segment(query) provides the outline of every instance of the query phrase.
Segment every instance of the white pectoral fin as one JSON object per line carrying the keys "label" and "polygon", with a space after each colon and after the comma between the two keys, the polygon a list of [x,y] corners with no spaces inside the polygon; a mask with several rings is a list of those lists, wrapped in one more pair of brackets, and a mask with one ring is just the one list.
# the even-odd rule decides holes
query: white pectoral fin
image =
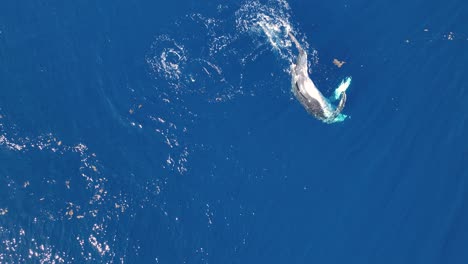
{"label": "white pectoral fin", "polygon": [[303,49],[298,41],[295,37],[291,32],[288,32],[288,34],[291,39],[295,45],[296,47],[299,51],[299,52],[303,52]]}

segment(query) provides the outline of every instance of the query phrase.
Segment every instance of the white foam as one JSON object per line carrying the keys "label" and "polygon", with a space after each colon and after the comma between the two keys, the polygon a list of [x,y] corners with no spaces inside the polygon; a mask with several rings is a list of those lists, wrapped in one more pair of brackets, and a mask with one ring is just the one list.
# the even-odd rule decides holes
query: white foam
{"label": "white foam", "polygon": [[288,32],[294,31],[292,24],[290,23],[291,11],[289,6],[286,1],[269,1],[265,4],[263,4],[258,1],[247,1],[236,13],[236,23],[237,31],[243,33],[247,32],[255,37],[266,37],[267,42],[271,49],[278,53],[282,59],[289,61],[291,64],[293,57],[291,47],[291,42],[288,37]]}

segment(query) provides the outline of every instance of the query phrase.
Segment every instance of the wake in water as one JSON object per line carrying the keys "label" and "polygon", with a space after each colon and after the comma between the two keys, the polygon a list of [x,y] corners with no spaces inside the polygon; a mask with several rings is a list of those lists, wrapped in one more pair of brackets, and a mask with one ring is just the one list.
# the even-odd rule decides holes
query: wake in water
{"label": "wake in water", "polygon": [[[189,96],[200,95],[202,101],[217,103],[232,100],[239,96],[257,94],[259,89],[248,89],[258,86],[250,81],[247,88],[244,84],[244,75],[248,74],[247,68],[256,62],[260,57],[265,56],[273,50],[286,65],[281,65],[283,71],[289,72],[289,66],[293,60],[292,45],[286,34],[293,29],[290,22],[290,8],[286,1],[271,1],[266,4],[262,4],[258,1],[247,1],[232,13],[228,11],[233,9],[228,6],[219,6],[217,15],[209,17],[199,13],[189,15],[174,24],[174,35],[167,33],[156,37],[146,58],[152,74],[157,81],[164,81],[170,89],[164,89],[165,92],[177,94],[179,96],[191,95]],[[266,80],[253,80],[264,84]],[[272,79],[272,84],[277,82]],[[304,47],[308,47],[306,41]]]}
{"label": "wake in water", "polygon": [[[246,1],[234,12],[234,16],[226,14],[229,6],[218,6],[218,17],[206,17],[202,14],[193,14],[188,16],[183,20],[177,22],[177,41],[175,36],[165,35],[158,36],[152,46],[151,51],[147,58],[147,62],[151,66],[154,76],[158,79],[164,79],[169,86],[173,88],[171,92],[178,96],[191,95],[199,95],[210,102],[222,102],[231,100],[238,96],[248,94],[253,95],[259,92],[253,90],[247,91],[243,84],[246,71],[250,64],[255,62],[258,57],[273,51],[284,64],[282,71],[291,74],[291,67],[294,63],[295,56],[291,41],[288,36],[289,31],[298,36],[304,36],[293,26],[290,6],[285,0],[272,0],[264,4],[259,1]],[[338,86],[327,102],[330,106],[338,99],[339,95],[347,90],[352,79],[348,77]],[[308,53],[310,59],[309,68],[319,63],[316,49]],[[305,50],[310,50],[309,45],[305,37],[301,37],[300,42]],[[244,49],[246,37],[254,44],[253,48]],[[341,114],[332,122],[339,122],[346,119],[346,115]],[[257,87],[249,82],[248,87]],[[193,48],[196,41],[198,49]],[[192,34],[198,31],[202,34]],[[197,54],[196,58],[191,54]],[[230,71],[224,71],[227,67]]]}
{"label": "wake in water", "polygon": [[[140,96],[134,98],[128,121],[137,129],[150,131],[167,144],[168,155],[164,166],[170,173],[183,174],[188,171],[188,164],[192,153],[200,150],[200,146],[204,146],[203,142],[187,144],[185,140],[200,119],[199,110],[209,104],[218,104],[233,100],[242,96],[255,96],[266,92],[267,87],[278,89],[284,94],[292,97],[289,81],[285,81],[284,75],[275,73],[279,71],[291,75],[291,67],[295,62],[295,51],[292,43],[288,36],[289,31],[300,37],[301,46],[307,51],[309,68],[318,65],[317,51],[310,47],[305,36],[294,25],[289,4],[283,0],[271,0],[264,3],[254,0],[245,2],[239,6],[232,4],[219,5],[209,17],[201,13],[190,14],[182,18],[163,34],[156,36],[146,57],[147,64],[155,81],[155,90],[147,92],[136,91]],[[338,96],[348,88],[352,78],[347,78],[334,92]],[[262,60],[271,59],[272,51],[275,55],[276,63],[266,64]],[[342,121],[347,117],[340,113],[333,122]],[[328,100],[330,105],[334,103],[338,97],[331,96]],[[252,73],[252,69],[257,69],[260,64],[263,70]],[[170,117],[179,117],[173,121]]]}
{"label": "wake in water", "polygon": [[287,33],[293,30],[293,28],[290,22],[291,14],[290,16],[291,11],[288,2],[279,0],[281,1],[270,1],[266,4],[262,4],[258,1],[247,1],[236,13],[236,30],[241,34],[246,33],[250,35],[254,38],[265,37],[269,46],[280,56],[280,58],[289,62],[289,64],[293,62],[292,59],[293,58],[291,46],[291,42],[287,36]]}
{"label": "wake in water", "polygon": [[[290,29],[290,9],[285,1],[272,1],[266,5],[256,1],[249,1],[237,8],[221,4],[210,17],[200,13],[190,14],[176,22],[172,29],[163,34],[156,36],[146,56],[146,62],[155,81],[155,89],[134,99],[129,117],[130,124],[137,129],[155,132],[158,139],[166,143],[168,154],[165,166],[170,174],[174,173],[183,174],[188,171],[187,164],[192,153],[198,150],[203,145],[186,144],[184,138],[190,135],[192,128],[199,118],[197,108],[202,107],[206,104],[219,104],[243,96],[254,96],[262,93],[265,87],[274,87],[283,77],[270,75],[268,79],[251,76],[249,68],[261,58],[269,56],[272,49],[282,60],[287,62],[282,69],[287,72],[292,61],[291,42],[282,35]],[[179,117],[173,121],[170,117]],[[141,90],[134,93],[140,94]],[[264,36],[268,36],[266,42]],[[290,92],[285,89],[284,93]]]}

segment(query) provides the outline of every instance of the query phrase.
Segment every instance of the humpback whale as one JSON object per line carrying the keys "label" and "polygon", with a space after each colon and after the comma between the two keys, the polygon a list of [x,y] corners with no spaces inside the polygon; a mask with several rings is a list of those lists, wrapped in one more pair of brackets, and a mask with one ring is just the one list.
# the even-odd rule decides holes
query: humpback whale
{"label": "humpback whale", "polygon": [[345,91],[341,91],[341,98],[338,105],[335,109],[327,99],[322,94],[308,75],[307,54],[300,44],[291,32],[287,32],[289,36],[294,43],[299,52],[296,63],[291,66],[292,82],[292,91],[295,96],[308,112],[318,119],[326,123],[332,123],[337,122],[337,117],[344,108],[346,100],[346,95]]}

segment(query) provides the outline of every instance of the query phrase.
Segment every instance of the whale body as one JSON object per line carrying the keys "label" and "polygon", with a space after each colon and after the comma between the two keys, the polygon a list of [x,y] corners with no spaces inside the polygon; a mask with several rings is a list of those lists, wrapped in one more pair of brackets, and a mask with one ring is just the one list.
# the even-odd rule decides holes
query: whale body
{"label": "whale body", "polygon": [[345,118],[337,118],[340,114],[344,107],[346,102],[346,95],[345,91],[340,91],[341,98],[338,105],[335,109],[327,99],[322,94],[318,89],[308,74],[307,54],[294,36],[289,31],[289,35],[299,52],[296,63],[291,66],[292,82],[292,91],[295,96],[308,112],[318,119],[326,123],[332,123],[341,121]]}

